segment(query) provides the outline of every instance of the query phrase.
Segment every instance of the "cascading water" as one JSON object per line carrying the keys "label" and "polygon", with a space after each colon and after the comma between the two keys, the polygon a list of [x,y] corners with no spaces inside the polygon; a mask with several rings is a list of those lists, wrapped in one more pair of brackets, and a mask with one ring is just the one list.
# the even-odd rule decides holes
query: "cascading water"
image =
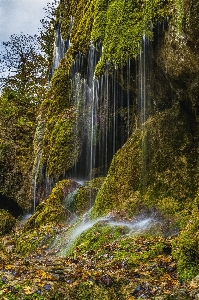
{"label": "cascading water", "polygon": [[[67,39],[63,39],[61,33],[61,22],[58,23],[55,33],[54,51],[54,53],[53,57],[54,57],[52,66],[52,70],[50,76],[50,80],[52,76],[57,68],[58,68],[60,60],[64,58],[66,51],[69,49],[70,45],[70,35]],[[72,17],[70,22],[69,33],[72,26],[73,20]]]}
{"label": "cascading water", "polygon": [[[96,79],[95,76],[95,68],[101,57],[103,49],[102,44],[94,45],[91,43],[87,55],[84,55],[79,51],[76,56],[70,72],[71,84],[71,102],[75,106],[76,116],[75,136],[80,137],[82,147],[80,156],[74,167],[70,170],[66,172],[65,176],[77,180],[91,180],[96,176],[106,175],[108,170],[109,165],[116,151],[122,147],[133,130],[133,126],[143,128],[151,110],[149,70],[150,69],[149,58],[151,54],[149,41],[143,36],[140,54],[138,61],[137,78],[137,110],[135,106],[136,93],[133,89],[135,74],[136,72],[134,62],[129,58],[119,66],[114,66],[111,64],[107,63],[105,72]],[[107,218],[103,218],[91,221],[88,214],[81,220],[79,216],[73,215],[73,205],[74,197],[77,190],[66,197],[65,202],[65,207],[71,214],[72,222],[77,221],[70,230],[66,232],[63,236],[57,237],[52,247],[62,249],[65,256],[68,250],[80,234],[93,226],[99,221],[105,221],[111,226],[123,226],[128,228],[130,233],[137,233],[150,227],[154,221],[152,218],[144,218],[137,222],[117,222]],[[61,38],[60,31],[60,27],[57,27],[56,35],[57,33],[53,70],[58,67],[60,59],[63,58],[68,46]],[[138,124],[132,126],[133,115],[138,112]],[[143,157],[145,154],[145,146],[143,143]],[[90,208],[94,205],[91,200]]]}
{"label": "cascading water", "polygon": [[[129,60],[127,65],[124,71],[124,67],[111,69],[107,63],[105,74],[94,80],[94,74],[96,65],[100,59],[102,48],[100,44],[95,48],[91,43],[87,57],[78,52],[77,56],[71,70],[72,96],[77,112],[77,130],[81,132],[82,150],[79,160],[73,169],[69,173],[70,177],[83,177],[90,181],[94,176],[106,175],[111,160],[116,151],[124,144],[130,133],[130,121],[131,113],[130,109],[132,101],[130,85],[130,71],[131,65]],[[125,81],[125,88],[122,86]]]}
{"label": "cascading water", "polygon": [[153,105],[151,97],[151,92],[152,88],[151,86],[152,80],[150,80],[151,73],[152,69],[151,60],[152,62],[152,48],[151,43],[144,34],[142,41],[139,58],[138,59],[138,80],[137,84],[138,88],[138,104],[137,102],[138,109],[139,127],[143,130],[142,149],[142,180],[141,180],[143,190],[147,185],[147,158],[149,158],[149,151],[147,146],[147,142],[145,138],[145,128],[147,120],[153,112]]}
{"label": "cascading water", "polygon": [[152,69],[151,65],[152,55],[152,50],[151,43],[144,35],[142,41],[142,46],[140,50],[139,60],[138,61],[138,84],[137,82],[138,88],[138,111],[140,122],[140,126],[144,126],[145,123],[152,111],[152,105],[150,97],[151,84],[150,77],[151,69]]}
{"label": "cascading water", "polygon": [[89,215],[90,212],[87,212],[81,219],[70,228],[61,234],[57,236],[52,245],[51,244],[51,249],[58,253],[58,255],[64,257],[68,255],[73,248],[77,239],[82,233],[87,231],[98,223],[99,223],[103,226],[120,227],[127,228],[123,235],[136,235],[146,231],[152,227],[159,223],[158,219],[154,217],[139,216],[137,220],[127,221],[129,222],[121,221],[115,221],[112,217],[108,215],[104,217],[93,220],[90,220]]}

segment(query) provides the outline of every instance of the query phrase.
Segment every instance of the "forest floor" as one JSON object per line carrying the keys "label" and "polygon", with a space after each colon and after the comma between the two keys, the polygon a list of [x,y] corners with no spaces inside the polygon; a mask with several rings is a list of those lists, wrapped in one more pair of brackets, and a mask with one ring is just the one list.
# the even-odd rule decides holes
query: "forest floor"
{"label": "forest floor", "polygon": [[85,245],[81,244],[75,248],[73,253],[67,257],[60,257],[56,251],[43,246],[32,254],[22,257],[15,253],[15,238],[16,232],[2,238],[2,242],[8,254],[1,252],[0,269],[0,299],[5,300],[14,299],[18,300],[23,299],[56,299],[87,300],[92,299],[101,300],[105,299],[112,300],[157,299],[155,300],[169,299],[178,300],[189,299],[199,299],[199,276],[189,283],[183,282],[178,279],[176,263],[172,256],[171,249],[172,237],[149,236],[147,235],[133,236],[126,235],[119,239],[115,240],[111,240],[111,236],[107,236],[105,242],[95,249],[90,245],[90,250],[84,251]]}

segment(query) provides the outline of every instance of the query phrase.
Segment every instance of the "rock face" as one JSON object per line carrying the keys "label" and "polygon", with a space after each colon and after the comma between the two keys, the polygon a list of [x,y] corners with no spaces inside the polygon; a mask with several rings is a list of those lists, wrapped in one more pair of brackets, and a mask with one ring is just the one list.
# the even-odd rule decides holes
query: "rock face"
{"label": "rock face", "polygon": [[[56,183],[61,185],[59,192],[53,190],[48,199],[40,204],[34,216],[29,223],[29,229],[44,224],[47,219],[55,222],[58,213],[61,221],[63,215],[60,209],[62,205],[59,200],[63,182],[61,180],[77,171],[81,162],[81,171],[89,160],[91,173],[101,176],[100,169],[106,170],[109,166],[108,173],[96,197],[93,210],[94,217],[103,215],[112,210],[124,210],[129,217],[142,210],[155,207],[167,218],[181,228],[189,228],[185,225],[191,214],[196,223],[198,207],[194,201],[198,189],[199,103],[198,99],[199,91],[199,27],[198,23],[199,5],[197,1],[160,0],[154,1],[106,1],[64,0],[57,9],[62,18],[61,30],[63,38],[70,37],[70,46],[54,74],[45,99],[39,108],[37,130],[29,124],[19,123],[20,140],[6,141],[5,136],[6,116],[0,124],[4,130],[1,139],[0,164],[5,165],[1,172],[1,178],[5,177],[5,186],[3,191],[6,196],[10,193],[20,205],[25,207],[33,194],[32,177],[34,181],[35,201],[38,203],[45,199]],[[77,210],[83,212],[88,202],[88,192],[85,187],[77,196]],[[114,156],[105,159],[97,165],[100,160],[95,158],[111,149]],[[185,230],[179,240],[180,249],[184,247],[183,237],[187,235]],[[113,142],[116,135],[120,142],[118,148]],[[11,159],[10,154],[17,149],[15,156],[17,160]],[[185,261],[180,260],[179,270],[183,269]],[[93,75],[98,79],[95,89],[93,82]],[[197,246],[197,241],[191,246],[194,253]],[[92,101],[83,102],[88,95]],[[102,142],[107,145],[104,149],[100,148]],[[34,149],[34,159],[29,155]],[[193,270],[198,265],[195,258]],[[192,260],[185,250],[185,256]],[[20,145],[25,137],[25,145]],[[87,145],[84,139],[87,134]],[[93,111],[94,103],[98,102]],[[30,131],[31,139],[27,138]],[[84,156],[88,149],[90,153]],[[91,112],[91,119],[87,116]],[[15,128],[12,122],[11,129]],[[26,145],[28,152],[24,151]]]}
{"label": "rock face", "polygon": [[[135,192],[140,193],[145,204],[150,205],[158,205],[158,199],[162,199],[166,197],[173,197],[178,202],[178,209],[180,209],[181,203],[190,203],[194,199],[198,186],[198,161],[197,157],[198,149],[198,96],[199,80],[198,69],[199,65],[198,56],[198,32],[194,22],[199,5],[195,2],[191,5],[184,0],[181,10],[183,18],[177,22],[174,17],[162,27],[156,27],[150,65],[146,65],[147,68],[146,75],[150,79],[146,80],[146,88],[148,99],[145,101],[150,101],[152,105],[146,121],[140,129],[140,133],[134,132],[125,145],[115,156],[113,160],[106,180],[96,199],[95,214],[103,212],[99,209],[103,207],[103,211],[123,205],[123,201],[129,199],[131,193]],[[188,8],[193,17],[187,15]],[[135,145],[139,138],[139,143],[137,147]],[[130,179],[131,183],[127,183]],[[106,203],[107,205],[101,206]]]}

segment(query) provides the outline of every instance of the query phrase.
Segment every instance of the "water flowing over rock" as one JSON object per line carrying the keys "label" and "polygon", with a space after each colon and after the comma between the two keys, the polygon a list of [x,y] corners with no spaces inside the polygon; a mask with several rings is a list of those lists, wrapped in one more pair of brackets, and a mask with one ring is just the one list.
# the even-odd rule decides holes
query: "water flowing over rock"
{"label": "water flowing over rock", "polygon": [[[49,86],[44,99],[39,105],[30,128],[25,124],[20,128],[18,120],[13,119],[17,114],[12,107],[18,99],[11,95],[2,97],[0,109],[0,191],[5,197],[33,207],[31,216],[26,222],[13,228],[17,255],[31,257],[32,262],[38,258],[47,265],[44,278],[50,279],[43,284],[43,294],[53,298],[53,284],[60,300],[66,291],[71,299],[158,299],[162,297],[170,299],[191,299],[198,296],[197,277],[198,273],[199,195],[199,162],[198,158],[199,146],[199,64],[198,53],[199,49],[198,2],[185,0],[129,1],[116,0],[108,1],[62,0],[57,8],[55,26],[54,54]],[[13,132],[19,134],[20,148],[17,134],[11,138]],[[63,290],[58,283],[59,279],[63,284]],[[26,137],[25,142],[21,143],[22,137]],[[45,262],[45,255],[51,258]],[[9,271],[2,267],[7,275]]]}

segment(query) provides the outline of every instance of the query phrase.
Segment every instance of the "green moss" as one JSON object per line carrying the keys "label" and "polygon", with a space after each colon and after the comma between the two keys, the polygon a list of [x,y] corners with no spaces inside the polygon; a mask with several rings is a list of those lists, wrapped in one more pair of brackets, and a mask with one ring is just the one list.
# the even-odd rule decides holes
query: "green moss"
{"label": "green moss", "polygon": [[70,180],[62,180],[56,184],[51,193],[46,200],[42,202],[38,205],[34,214],[27,222],[22,230],[23,231],[18,232],[18,236],[16,238],[16,251],[23,255],[27,255],[31,252],[35,251],[39,247],[44,246],[42,245],[48,246],[53,240],[55,236],[57,231],[56,224],[61,223],[66,221],[69,216],[69,212],[65,208],[63,204],[64,200],[66,196],[77,188],[77,184]]}
{"label": "green moss", "polygon": [[99,221],[90,229],[89,229],[81,234],[77,239],[73,245],[74,249],[71,249],[71,254],[75,256],[78,252],[78,255],[82,254],[88,251],[97,250],[102,252],[102,254],[106,243],[108,238],[108,243],[110,243],[114,241],[118,238],[125,234],[129,233],[129,229],[127,227],[123,226],[112,226],[103,221]]}
{"label": "green moss", "polygon": [[74,116],[71,116],[71,111],[65,110],[65,116],[63,116],[61,120],[57,120],[57,121],[53,129],[52,134],[50,138],[49,149],[50,149],[48,158],[47,167],[47,173],[50,177],[53,175],[57,177],[62,174],[67,170],[71,168],[77,160],[80,152],[80,143],[78,137],[76,136],[75,125],[75,120]]}
{"label": "green moss", "polygon": [[[175,0],[166,1],[162,0],[146,1],[138,0],[134,1],[114,0],[110,1],[102,0],[91,0],[87,1],[83,0],[80,1],[75,0],[71,1],[63,1],[60,6],[59,10],[62,16],[62,33],[65,38],[70,34],[71,46],[66,55],[66,60],[70,66],[79,50],[85,55],[91,42],[95,44],[101,42],[103,46],[103,51],[101,59],[98,63],[95,71],[96,77],[105,70],[105,66],[107,62],[116,65],[126,64],[128,58],[134,58],[138,56],[140,52],[143,35],[153,41],[153,30],[158,22],[164,21],[165,17],[170,17],[172,24],[178,35],[184,35],[184,31],[192,33],[197,29],[197,20],[198,4],[194,2],[191,5],[189,1]],[[70,16],[73,16],[73,25],[71,30],[69,30]],[[189,11],[194,17],[190,18]]]}
{"label": "green moss", "polygon": [[189,218],[186,223],[186,227],[182,230],[174,241],[172,248],[173,248],[172,252],[174,257],[177,261],[177,266],[180,278],[184,280],[189,280],[193,278],[198,274],[199,260],[199,219],[198,215],[199,211],[199,199],[198,194],[192,204],[192,214]]}
{"label": "green moss", "polygon": [[59,222],[67,219],[68,214],[63,204],[65,197],[76,188],[77,184],[71,180],[66,179],[66,180],[59,181],[54,188],[53,188],[51,193],[46,200],[42,202],[38,205],[34,214],[28,221],[25,226],[24,230],[25,230],[36,227],[36,228],[42,225],[44,225],[50,222]]}
{"label": "green moss", "polygon": [[145,195],[145,201],[156,204],[158,199],[160,199],[171,196],[178,201],[188,201],[194,197],[197,185],[197,176],[196,171],[192,167],[195,163],[195,148],[192,137],[189,120],[187,116],[178,105],[172,107],[172,108],[161,113],[148,120],[145,127],[145,133],[143,141],[143,147],[142,152],[144,160],[143,161],[143,168],[141,182],[141,186],[142,194]]}
{"label": "green moss", "polygon": [[[73,101],[70,96],[71,92],[71,85],[68,74],[68,67],[63,66],[58,68],[52,79],[52,86],[48,94],[44,104],[42,104],[41,113],[43,115],[43,119],[46,124],[46,128],[43,143],[41,164],[47,169],[47,175],[57,178],[61,175],[65,174],[65,172],[72,167],[77,160],[80,152],[80,138],[76,128],[76,111]],[[44,116],[43,110],[47,112]]]}
{"label": "green moss", "polygon": [[66,55],[67,57],[74,56],[79,49],[84,55],[87,51],[91,41],[95,43],[101,42],[104,49],[101,60],[97,66],[95,72],[97,77],[103,70],[106,62],[110,62],[115,65],[120,65],[121,62],[126,63],[128,57],[134,58],[139,54],[143,34],[148,38],[153,39],[152,27],[152,23],[155,22],[168,14],[168,8],[164,0],[152,1],[126,1],[122,0],[118,1],[93,0],[87,1],[83,0],[79,1],[74,0],[67,4],[69,9],[67,13],[65,13],[65,6],[61,7],[63,18],[62,34],[66,37],[68,34],[68,30],[69,18],[72,14],[74,20],[70,38],[72,46],[68,53]]}
{"label": "green moss", "polygon": [[23,256],[26,256],[42,247],[48,247],[53,241],[57,233],[57,231],[55,227],[54,228],[54,223],[49,223],[46,225],[42,225],[38,228],[32,228],[32,229],[21,232],[17,238],[16,236],[15,242],[16,240],[16,245],[15,252]]}
{"label": "green moss", "polygon": [[[100,5],[98,0],[98,13],[95,14],[99,16],[95,21],[92,35],[92,40],[96,41],[100,38],[103,42],[104,52],[103,50],[102,60],[96,69],[96,75],[100,74],[100,69],[102,64],[109,61],[115,65],[120,65],[121,62],[126,62],[129,57],[133,58],[139,54],[143,35],[152,39],[151,23],[158,14],[161,5],[161,1],[152,1],[146,3],[139,1],[125,1],[121,0],[119,1],[110,1],[107,7],[102,4],[104,1]],[[104,19],[106,26],[101,26],[101,22],[104,25]],[[107,9],[106,14],[104,13],[104,9]],[[102,33],[102,29],[104,29],[104,33]]]}
{"label": "green moss", "polygon": [[104,215],[111,210],[116,209],[124,208],[125,202],[129,198],[132,193],[137,191],[140,183],[141,171],[141,164],[142,160],[141,151],[141,131],[136,131],[132,136],[126,143],[115,155],[113,159],[107,176],[105,181],[102,186],[96,198],[93,210],[93,214],[96,218],[96,216]]}
{"label": "green moss", "polygon": [[196,169],[192,167],[196,164],[195,157],[196,149],[193,143],[192,135],[190,130],[189,121],[187,117],[177,104],[170,109],[154,116],[147,120],[142,131],[136,131],[121,149],[115,154],[105,181],[97,195],[93,210],[93,215],[98,216],[103,215],[112,210],[125,210],[128,216],[135,214],[148,207],[156,207],[164,217],[174,219],[182,228],[191,210],[191,202],[195,194],[197,188],[198,176]]}
{"label": "green moss", "polygon": [[98,178],[94,178],[93,180],[85,182],[84,186],[83,186],[79,188],[74,198],[73,209],[73,211],[78,215],[82,215],[80,214],[84,213],[90,209],[93,204],[95,200],[95,198],[99,190],[103,183],[105,178],[104,177],[100,177]]}
{"label": "green moss", "polygon": [[0,235],[2,235],[10,232],[16,221],[16,219],[8,212],[2,209],[0,209]]}

